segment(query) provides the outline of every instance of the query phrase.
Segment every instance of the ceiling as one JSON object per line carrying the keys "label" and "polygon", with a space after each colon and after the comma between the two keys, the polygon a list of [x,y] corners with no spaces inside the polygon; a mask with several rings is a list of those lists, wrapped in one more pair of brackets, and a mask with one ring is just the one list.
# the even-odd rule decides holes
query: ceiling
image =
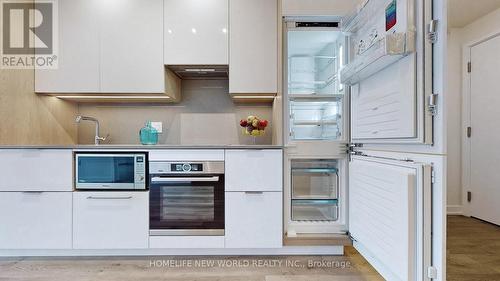
{"label": "ceiling", "polygon": [[500,8],[500,0],[448,0],[448,21],[449,27],[453,27],[458,28],[463,27],[469,24],[491,12],[495,10]]}

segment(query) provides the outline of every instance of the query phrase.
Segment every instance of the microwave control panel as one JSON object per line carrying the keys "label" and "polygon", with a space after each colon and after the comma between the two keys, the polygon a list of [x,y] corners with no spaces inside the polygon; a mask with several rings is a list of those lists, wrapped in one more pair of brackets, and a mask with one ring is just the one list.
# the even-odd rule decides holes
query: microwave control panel
{"label": "microwave control panel", "polygon": [[146,174],[146,158],[144,154],[139,154],[135,156],[135,183],[136,187],[143,188],[145,188]]}

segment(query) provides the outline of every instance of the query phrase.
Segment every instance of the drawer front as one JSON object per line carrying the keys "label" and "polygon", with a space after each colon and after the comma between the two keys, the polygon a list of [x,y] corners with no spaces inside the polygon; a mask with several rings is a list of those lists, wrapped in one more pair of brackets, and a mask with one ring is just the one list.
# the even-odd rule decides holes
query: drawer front
{"label": "drawer front", "polygon": [[0,150],[0,185],[0,191],[71,191],[73,184],[73,171],[72,150],[41,150],[37,149],[13,150],[5,149],[7,150]]}
{"label": "drawer front", "polygon": [[292,200],[292,221],[338,221],[338,206],[337,200]]}
{"label": "drawer front", "polygon": [[73,247],[76,249],[125,249],[148,248],[149,230],[148,196],[149,192],[73,192]]}
{"label": "drawer front", "polygon": [[0,249],[71,249],[72,245],[71,241],[72,235],[72,220],[71,216],[72,208],[72,192],[0,192]]}
{"label": "drawer front", "polygon": [[283,191],[283,165],[282,150],[228,150],[225,155],[226,187],[226,191]]}
{"label": "drawer front", "polygon": [[281,248],[283,232],[282,227],[282,192],[226,192],[225,204],[226,208],[225,213],[226,213],[225,248]]}

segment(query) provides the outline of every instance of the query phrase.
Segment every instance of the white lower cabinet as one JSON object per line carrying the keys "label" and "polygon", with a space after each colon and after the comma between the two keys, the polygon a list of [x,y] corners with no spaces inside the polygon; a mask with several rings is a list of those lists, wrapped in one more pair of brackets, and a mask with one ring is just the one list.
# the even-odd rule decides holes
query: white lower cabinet
{"label": "white lower cabinet", "polygon": [[72,192],[0,192],[0,249],[71,249],[72,245],[71,241],[72,233]]}
{"label": "white lower cabinet", "polygon": [[225,192],[225,248],[282,248],[282,192],[270,192],[248,191],[246,192]]}
{"label": "white lower cabinet", "polygon": [[127,249],[148,248],[149,232],[149,215],[148,192],[73,192],[73,249]]}

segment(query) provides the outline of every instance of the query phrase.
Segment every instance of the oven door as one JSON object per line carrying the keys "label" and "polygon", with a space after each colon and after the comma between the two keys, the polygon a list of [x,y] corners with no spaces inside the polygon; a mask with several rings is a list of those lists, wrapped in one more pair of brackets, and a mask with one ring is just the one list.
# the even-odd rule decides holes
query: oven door
{"label": "oven door", "polygon": [[156,236],[171,235],[189,236],[192,235],[224,235],[224,176],[220,174],[209,175],[205,174],[196,176],[190,175],[173,175],[169,176],[161,175],[152,175],[150,183],[150,235]]}

